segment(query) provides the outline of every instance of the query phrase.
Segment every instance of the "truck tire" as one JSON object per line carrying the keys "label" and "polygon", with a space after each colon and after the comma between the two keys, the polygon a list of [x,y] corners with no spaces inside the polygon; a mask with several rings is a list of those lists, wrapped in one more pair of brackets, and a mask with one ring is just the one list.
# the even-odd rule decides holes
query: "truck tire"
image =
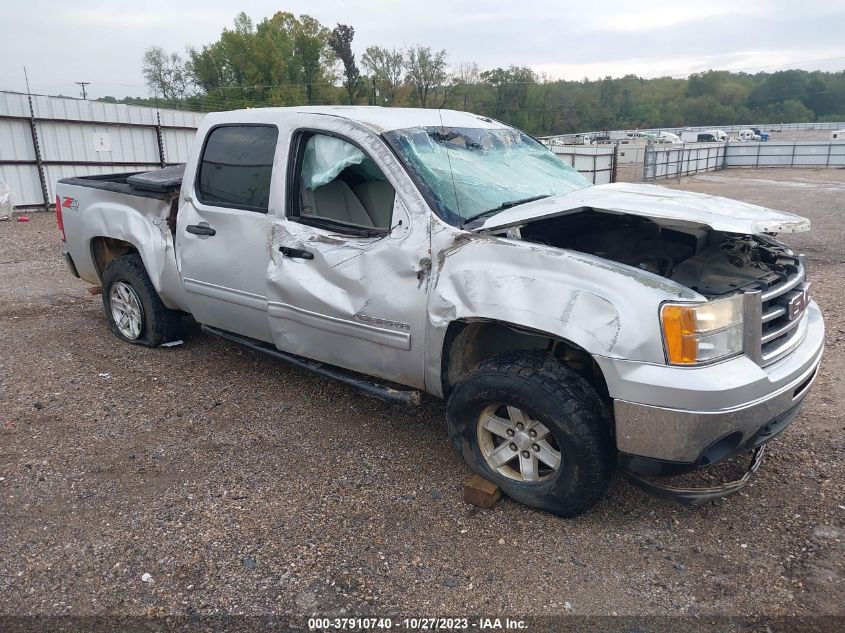
{"label": "truck tire", "polygon": [[483,363],[456,384],[449,398],[447,416],[450,436],[456,448],[473,471],[498,485],[507,496],[526,505],[566,517],[573,517],[589,509],[603,496],[612,476],[615,458],[610,415],[605,404],[585,379],[545,352],[520,351],[501,354]]}
{"label": "truck tire", "polygon": [[102,298],[111,331],[119,338],[127,342],[152,347],[157,347],[164,343],[176,340],[180,337],[181,321],[180,313],[169,309],[164,305],[154,288],[139,254],[131,253],[114,259],[107,264],[102,276]]}

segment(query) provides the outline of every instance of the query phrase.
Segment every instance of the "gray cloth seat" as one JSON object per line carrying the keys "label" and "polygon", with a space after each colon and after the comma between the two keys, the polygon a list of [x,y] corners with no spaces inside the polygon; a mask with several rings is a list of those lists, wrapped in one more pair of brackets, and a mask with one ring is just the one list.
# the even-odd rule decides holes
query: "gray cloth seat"
{"label": "gray cloth seat", "polygon": [[375,226],[367,211],[350,187],[342,181],[334,180],[329,183],[312,190],[302,187],[303,195],[301,215],[312,215],[346,223],[350,223],[370,227]]}
{"label": "gray cloth seat", "polygon": [[390,228],[395,194],[393,187],[387,181],[369,181],[357,186],[353,191],[366,210],[374,226],[380,228]]}

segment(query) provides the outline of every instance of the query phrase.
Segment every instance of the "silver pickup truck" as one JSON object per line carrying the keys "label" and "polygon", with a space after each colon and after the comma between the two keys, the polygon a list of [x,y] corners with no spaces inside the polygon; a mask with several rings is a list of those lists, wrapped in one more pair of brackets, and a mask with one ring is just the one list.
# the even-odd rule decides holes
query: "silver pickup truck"
{"label": "silver pickup truck", "polygon": [[762,446],[792,422],[816,375],[824,346],[824,320],[809,295],[803,258],[772,236],[810,229],[801,217],[731,200],[648,185],[618,183],[594,186],[525,133],[493,120],[464,112],[356,107],[260,108],[209,114],[198,131],[187,165],[154,172],[71,178],[58,182],[56,208],[67,264],[75,275],[102,288],[104,307],[114,334],[125,342],[157,347],[180,336],[180,319],[187,313],[209,333],[349,384],[384,400],[414,404],[423,391],[448,400],[448,427],[453,443],[471,468],[520,502],[568,517],[584,511],[601,498],[616,467],[638,478],[683,473]]}

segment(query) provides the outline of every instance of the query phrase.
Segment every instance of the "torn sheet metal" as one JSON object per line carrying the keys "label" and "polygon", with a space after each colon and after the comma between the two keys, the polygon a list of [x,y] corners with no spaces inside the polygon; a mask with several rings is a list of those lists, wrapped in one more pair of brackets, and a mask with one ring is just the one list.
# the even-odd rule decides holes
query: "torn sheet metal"
{"label": "torn sheet metal", "polygon": [[447,327],[454,320],[496,320],[568,340],[594,355],[624,358],[635,358],[662,363],[664,359],[657,307],[666,300],[704,300],[697,293],[658,275],[593,256],[513,239],[461,231],[431,216],[432,270],[429,285],[429,323],[427,371],[429,390],[435,389],[441,373],[440,354]]}
{"label": "torn sheet metal", "polygon": [[673,501],[682,505],[693,506],[724,498],[745,488],[750,482],[762,463],[765,446],[760,446],[753,451],[751,461],[748,468],[740,478],[717,486],[709,487],[688,488],[666,485],[625,470],[622,471],[623,476],[633,485],[644,492],[658,498]]}
{"label": "torn sheet metal", "polygon": [[795,233],[809,230],[811,221],[800,216],[726,198],[686,191],[676,190],[654,185],[630,183],[612,183],[592,186],[518,206],[501,212],[485,221],[478,230],[497,230],[570,214],[587,209],[642,216],[667,224],[705,226],[720,231],[743,234],[780,233]]}
{"label": "torn sheet metal", "polygon": [[[116,192],[98,190],[95,202],[81,209],[78,205],[70,205],[64,209],[65,230],[67,237],[66,248],[71,255],[81,278],[89,283],[98,285],[100,280],[90,247],[90,239],[98,237],[107,237],[131,243],[137,248],[157,292],[170,296],[170,292],[162,292],[162,279],[167,273],[166,268],[172,265],[172,260],[164,254],[168,249],[172,249],[172,237],[167,230],[166,221],[170,208],[169,202],[153,198],[141,197],[129,197]],[[73,185],[65,184],[67,195],[74,195]],[[89,194],[91,190],[81,189],[82,194]]]}

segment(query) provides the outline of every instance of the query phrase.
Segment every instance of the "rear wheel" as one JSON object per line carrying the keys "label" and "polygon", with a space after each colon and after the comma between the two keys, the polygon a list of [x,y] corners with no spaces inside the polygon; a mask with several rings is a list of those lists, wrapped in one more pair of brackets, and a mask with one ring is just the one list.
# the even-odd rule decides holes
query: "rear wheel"
{"label": "rear wheel", "polygon": [[455,386],[448,403],[448,418],[450,434],[456,447],[472,470],[498,485],[506,495],[522,503],[563,516],[575,516],[587,510],[603,496],[612,475],[614,459],[610,417],[606,406],[592,387],[579,375],[546,353],[516,352],[495,357],[479,366]]}
{"label": "rear wheel", "polygon": [[178,339],[180,335],[180,314],[176,311],[168,309],[162,302],[151,282],[140,256],[136,252],[116,258],[108,263],[102,276],[104,308],[112,331],[121,339],[130,343],[153,347]]}

